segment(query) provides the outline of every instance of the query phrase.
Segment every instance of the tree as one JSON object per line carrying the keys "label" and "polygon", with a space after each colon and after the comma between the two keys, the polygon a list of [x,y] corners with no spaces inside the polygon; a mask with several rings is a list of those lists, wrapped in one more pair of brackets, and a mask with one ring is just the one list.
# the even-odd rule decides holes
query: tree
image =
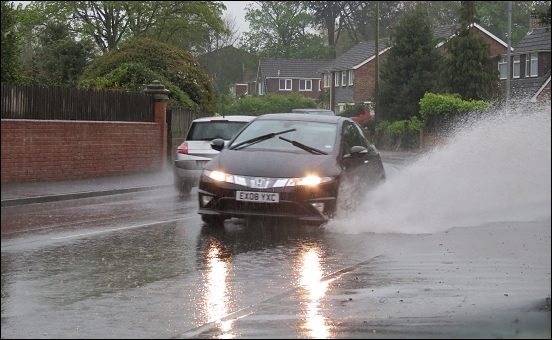
{"label": "tree", "polygon": [[38,37],[39,44],[37,45],[32,53],[31,61],[27,71],[30,75],[30,83],[49,86],[76,87],[79,79],[84,70],[92,60],[94,56],[93,52],[94,48],[93,42],[88,39],[82,39],[78,41],[73,37],[71,37],[68,29],[65,25],[53,23],[48,23]]}
{"label": "tree", "polygon": [[477,32],[476,28],[471,26],[471,24],[477,22],[477,14],[474,1],[462,1],[459,16],[461,28],[457,35],[444,45],[446,53],[445,60],[443,64],[442,75],[444,90],[449,93],[459,93],[464,100],[488,100],[495,99],[500,92],[500,87],[498,71],[491,58],[489,46]]}
{"label": "tree", "polygon": [[332,50],[332,57],[335,58],[336,56],[335,46],[338,42],[342,29],[342,20],[338,19],[341,17],[343,1],[303,1],[306,8],[312,11],[314,16],[315,22],[320,25],[321,28],[327,32],[327,40],[328,46],[330,46]]}
{"label": "tree", "polygon": [[222,32],[211,32],[206,43],[205,53],[209,53],[228,46],[232,46],[238,43],[239,39],[239,32],[237,27],[236,18],[227,14],[222,18],[223,22],[223,27],[226,29]]}
{"label": "tree", "polygon": [[197,58],[199,62],[205,69],[212,79],[217,93],[229,93],[229,86],[234,83],[243,82],[244,73],[251,75],[255,74],[258,64],[258,58],[253,54],[249,53],[243,49],[237,48],[230,45],[199,56]]}
{"label": "tree", "polygon": [[221,33],[225,31],[221,17],[222,11],[226,8],[221,2],[213,1],[32,1],[27,7],[31,10],[42,15],[37,16],[36,26],[45,21],[54,21],[66,24],[74,32],[84,36],[92,37],[103,53],[117,48],[118,44],[135,37],[147,37],[163,42],[170,43],[193,52],[201,53],[208,37],[213,32]]}
{"label": "tree", "polygon": [[180,106],[195,110],[200,110],[208,115],[214,114],[215,106],[215,95],[210,78],[192,55],[188,52],[177,47],[146,38],[139,38],[124,43],[116,50],[111,51],[96,59],[84,72],[79,82],[79,88],[98,90],[121,90],[132,92],[142,93],[146,86],[154,80],[158,80],[166,86],[171,92],[169,96],[169,106]]}
{"label": "tree", "polygon": [[326,45],[322,37],[314,33],[314,17],[308,13],[305,6],[302,2],[286,1],[258,1],[253,5],[247,5],[245,18],[249,21],[250,32],[245,32],[242,44],[250,53],[256,54],[260,57],[305,59],[306,58],[328,58],[331,54],[331,49]]}
{"label": "tree", "polygon": [[1,82],[7,82],[16,83],[22,79],[21,65],[18,59],[20,51],[19,41],[16,30],[17,20],[14,4],[7,1],[1,1],[1,29],[2,33],[1,46]]}
{"label": "tree", "polygon": [[438,72],[442,57],[440,51],[435,48],[436,44],[432,31],[428,14],[422,6],[418,5],[411,11],[405,14],[398,23],[392,36],[392,47],[389,51],[387,56],[381,63],[380,72],[380,80],[379,107],[377,119],[392,122],[409,119],[414,116],[419,117],[419,102],[425,93],[434,91],[437,87]]}
{"label": "tree", "polygon": [[548,8],[546,9],[543,5],[543,7],[532,10],[531,15],[534,18],[538,19],[540,24],[541,25],[545,27],[550,27],[551,23],[551,6],[549,1]]}
{"label": "tree", "polygon": [[[507,41],[508,27],[508,1],[477,1],[475,5],[477,13],[477,17],[480,21],[481,25],[504,41]],[[512,1],[512,19],[511,28],[512,46],[515,46],[525,35],[528,31],[529,25],[529,19],[534,8],[541,8],[546,5],[550,6],[550,1]]]}

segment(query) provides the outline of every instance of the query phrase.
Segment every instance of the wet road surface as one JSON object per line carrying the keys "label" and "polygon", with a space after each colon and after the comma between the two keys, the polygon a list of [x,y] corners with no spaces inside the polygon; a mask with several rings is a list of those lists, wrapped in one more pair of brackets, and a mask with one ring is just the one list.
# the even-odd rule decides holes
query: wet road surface
{"label": "wet road surface", "polygon": [[[374,338],[519,338],[550,338],[550,220],[484,224],[469,228],[453,228],[429,234],[385,233],[345,233],[313,227],[232,219],[221,229],[205,227],[197,214],[196,196],[183,200],[171,189],[15,207],[2,208],[2,338]],[[385,164],[389,179],[400,175],[401,164]]]}

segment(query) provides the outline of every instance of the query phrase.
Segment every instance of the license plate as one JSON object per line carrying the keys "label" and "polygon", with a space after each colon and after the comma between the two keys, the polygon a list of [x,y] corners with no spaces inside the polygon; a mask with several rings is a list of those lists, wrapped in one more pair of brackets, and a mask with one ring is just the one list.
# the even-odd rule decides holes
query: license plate
{"label": "license plate", "polygon": [[260,192],[256,192],[236,191],[236,200],[239,201],[255,202],[270,203],[279,203],[279,193]]}

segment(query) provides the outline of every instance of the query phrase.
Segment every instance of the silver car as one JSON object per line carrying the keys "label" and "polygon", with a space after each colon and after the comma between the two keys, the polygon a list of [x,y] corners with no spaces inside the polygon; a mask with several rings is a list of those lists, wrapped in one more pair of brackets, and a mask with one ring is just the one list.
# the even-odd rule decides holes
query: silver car
{"label": "silver car", "polygon": [[245,125],[257,116],[231,115],[226,116],[217,116],[200,118],[193,121],[186,136],[185,140],[177,149],[174,165],[174,176],[176,188],[184,195],[188,195],[193,187],[197,187],[198,183],[204,164],[211,160],[219,152],[212,149],[210,144],[211,140],[219,138],[227,142],[235,136]]}
{"label": "silver car", "polygon": [[293,109],[292,112],[295,113],[302,113],[320,115],[330,115],[332,116],[336,114],[331,110],[327,109],[306,108],[303,109]]}

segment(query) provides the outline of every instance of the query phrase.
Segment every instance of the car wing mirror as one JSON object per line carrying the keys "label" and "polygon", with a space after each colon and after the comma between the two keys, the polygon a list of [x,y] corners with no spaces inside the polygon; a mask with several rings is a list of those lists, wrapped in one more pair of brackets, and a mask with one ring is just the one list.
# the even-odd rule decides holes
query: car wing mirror
{"label": "car wing mirror", "polygon": [[225,142],[223,139],[217,138],[218,139],[214,139],[210,142],[211,148],[217,151],[221,151],[224,147],[225,146]]}
{"label": "car wing mirror", "polygon": [[368,149],[362,146],[352,146],[351,149],[350,153],[345,155],[344,156],[345,159],[359,157],[368,153]]}

